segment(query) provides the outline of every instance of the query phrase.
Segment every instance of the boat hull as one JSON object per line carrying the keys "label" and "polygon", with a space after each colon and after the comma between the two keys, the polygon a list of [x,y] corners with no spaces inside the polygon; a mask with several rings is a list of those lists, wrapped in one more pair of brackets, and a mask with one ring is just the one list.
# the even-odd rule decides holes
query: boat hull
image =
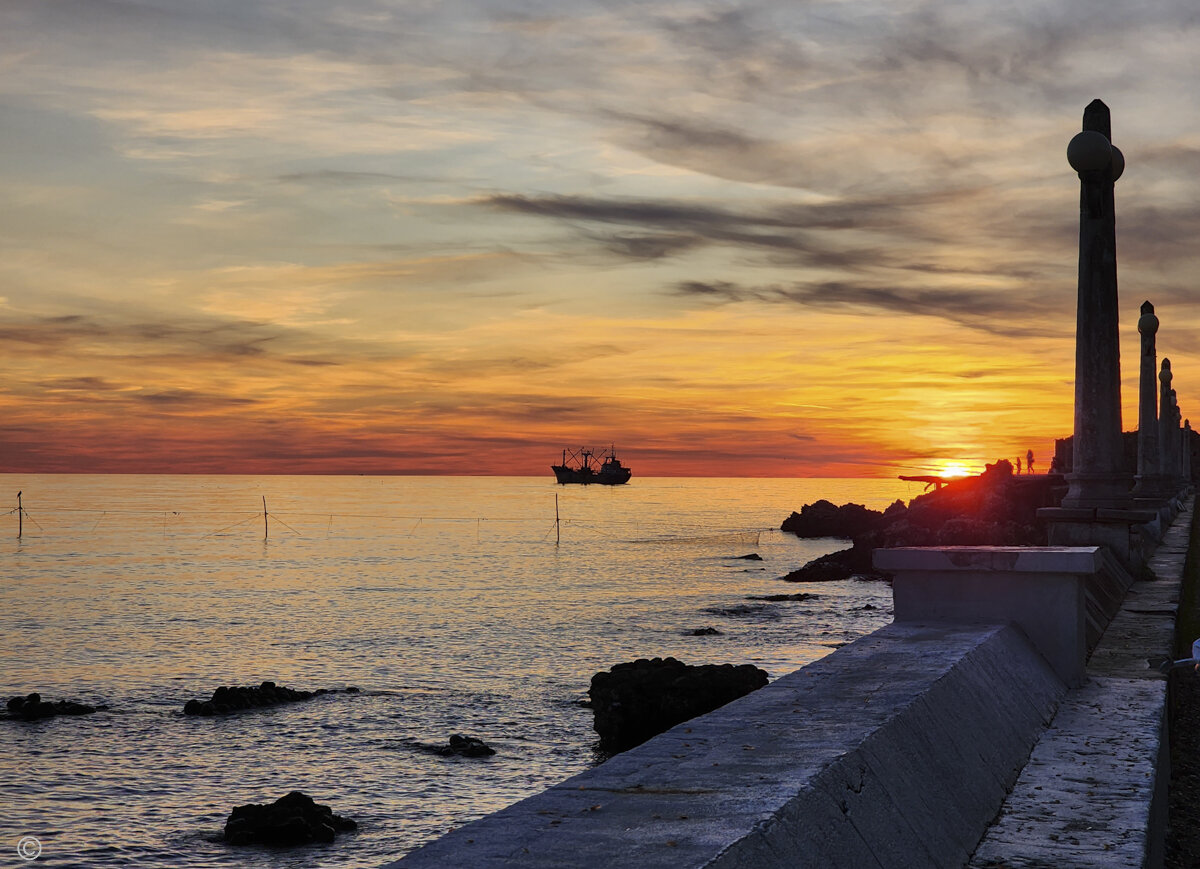
{"label": "boat hull", "polygon": [[572,468],[565,466],[551,466],[559,484],[579,484],[620,485],[628,482],[631,477],[631,470],[627,468],[603,468],[599,471],[589,468]]}

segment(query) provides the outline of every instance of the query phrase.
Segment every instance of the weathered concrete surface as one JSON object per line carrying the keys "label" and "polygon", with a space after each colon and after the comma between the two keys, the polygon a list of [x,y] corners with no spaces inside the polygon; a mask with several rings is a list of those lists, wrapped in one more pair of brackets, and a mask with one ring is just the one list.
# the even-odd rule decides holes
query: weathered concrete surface
{"label": "weathered concrete surface", "polygon": [[874,566],[894,575],[893,590],[896,622],[925,621],[968,623],[1008,621],[1018,625],[1064,681],[1073,686],[1083,683],[1087,655],[1119,608],[1132,579],[1109,553],[1098,547],[905,547],[875,550]]}
{"label": "weathered concrete surface", "polygon": [[1190,531],[1192,503],[1188,501],[1148,563],[1158,579],[1135,583],[1088,663],[1087,684],[1067,694],[1050,728],[1038,743],[1000,815],[979,846],[970,864],[973,869],[1048,869],[1056,867],[1160,867],[1169,770],[1166,736],[1166,682],[1154,665],[1170,656],[1178,594]]}
{"label": "weathered concrete surface", "polygon": [[722,869],[936,867],[963,865],[1002,803],[1066,688],[1019,630],[1009,625],[938,626],[894,623],[719,710],[689,722],[546,791],[453,832],[390,865],[405,869],[424,867],[718,867]]}

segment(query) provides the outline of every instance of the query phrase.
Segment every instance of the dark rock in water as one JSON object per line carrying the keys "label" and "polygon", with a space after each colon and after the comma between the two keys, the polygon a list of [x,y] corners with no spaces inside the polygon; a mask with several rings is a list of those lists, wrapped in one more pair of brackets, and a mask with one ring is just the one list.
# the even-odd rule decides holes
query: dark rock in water
{"label": "dark rock in water", "polygon": [[[414,744],[425,751],[442,756],[485,757],[493,755],[497,752],[480,739],[459,734],[454,734],[449,737],[448,744],[439,745],[419,743]],[[582,701],[581,705],[588,701]]]}
{"label": "dark rock in water", "polygon": [[493,755],[497,752],[480,739],[456,734],[452,734],[449,739],[449,748],[456,754],[467,757],[481,757]]}
{"label": "dark rock in water", "polygon": [[[185,714],[204,716],[224,715],[246,709],[266,707],[308,700],[326,694],[337,693],[337,689],[318,689],[314,691],[296,690],[282,686],[277,686],[273,681],[264,681],[258,686],[244,686],[240,687],[222,686],[215,689],[210,700],[188,700],[183,709]],[[352,686],[342,690],[346,693],[358,693],[359,689]]]}
{"label": "dark rock in water", "polygon": [[[803,566],[786,574],[782,579],[789,582],[824,582],[848,579],[858,573],[874,576],[870,562],[870,550],[856,550],[852,548],[836,552],[809,562]],[[864,563],[861,557],[865,554],[867,559]]]}
{"label": "dark rock in water", "polygon": [[755,553],[750,553],[745,555],[736,557],[739,560],[762,561],[763,559],[759,554]]}
{"label": "dark rock in water", "polygon": [[617,752],[633,747],[678,724],[722,706],[767,684],[768,673],[750,664],[735,666],[731,664],[691,666],[669,657],[618,664],[609,670],[593,675],[588,693],[593,703],[594,727],[600,737],[600,746],[604,751]]}
{"label": "dark rock in water", "polygon": [[859,609],[863,611],[873,611],[878,609],[877,607],[869,603],[862,605]]}
{"label": "dark rock in water", "polygon": [[728,606],[720,606],[708,607],[703,610],[710,614],[734,618],[763,618],[771,620],[779,619],[779,612],[774,608],[759,604],[735,604]]}
{"label": "dark rock in water", "polygon": [[748,596],[747,600],[753,600],[777,602],[790,601],[803,601],[819,597],[819,595],[812,593],[796,593],[792,594],[776,594],[760,596]]}
{"label": "dark rock in water", "polygon": [[878,529],[884,523],[884,514],[878,511],[871,510],[862,505],[852,503],[838,506],[824,499],[802,507],[799,513],[793,512],[781,525],[781,529],[805,538],[817,538],[828,537],[852,539],[862,534]]}
{"label": "dark rock in water", "polygon": [[6,706],[9,718],[29,721],[59,716],[73,716],[90,714],[107,707],[97,707],[68,700],[52,701],[42,700],[40,693],[35,692],[23,697],[19,696],[8,699]]}
{"label": "dark rock in water", "polygon": [[335,815],[328,806],[315,803],[312,798],[298,791],[293,791],[271,804],[248,804],[234,808],[226,822],[224,829],[224,838],[227,843],[238,846],[251,845],[263,845],[285,847],[321,842],[333,842],[336,833],[357,830],[357,823],[351,819]]}
{"label": "dark rock in water", "polygon": [[685,635],[690,636],[716,636],[723,635],[723,632],[709,626],[710,627],[697,628],[687,632]]}

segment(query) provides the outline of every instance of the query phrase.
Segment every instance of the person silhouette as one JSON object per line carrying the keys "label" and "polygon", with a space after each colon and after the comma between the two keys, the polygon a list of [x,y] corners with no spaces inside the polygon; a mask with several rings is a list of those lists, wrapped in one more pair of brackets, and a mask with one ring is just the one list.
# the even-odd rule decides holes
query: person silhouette
{"label": "person silhouette", "polygon": [[1030,474],[1034,474],[1034,455],[1031,449],[1028,449],[1026,456],[1026,473]]}
{"label": "person silhouette", "polygon": [[1019,475],[1022,473],[1022,460],[1018,457],[1015,462],[1016,468],[1016,474]]}

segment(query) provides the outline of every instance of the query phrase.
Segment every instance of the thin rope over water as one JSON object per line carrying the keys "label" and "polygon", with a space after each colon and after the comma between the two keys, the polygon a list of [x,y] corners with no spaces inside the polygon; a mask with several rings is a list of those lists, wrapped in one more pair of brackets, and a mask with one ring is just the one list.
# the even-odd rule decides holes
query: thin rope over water
{"label": "thin rope over water", "polygon": [[[271,523],[276,523],[299,538],[306,534],[292,523],[319,522],[317,533],[323,528],[325,537],[333,537],[335,520],[343,524],[359,521],[413,523],[402,536],[413,537],[420,528],[440,523],[475,523],[475,538],[480,538],[483,523],[536,523],[539,529],[549,520],[549,529],[540,539],[544,542],[552,532],[558,531],[558,542],[564,526],[619,542],[636,544],[683,545],[758,544],[762,529],[730,529],[726,526],[690,526],[687,533],[666,534],[650,537],[638,536],[637,520],[608,526],[562,517],[556,505],[554,515],[519,516],[433,515],[410,513],[385,513],[285,511],[267,511],[265,502],[263,508],[256,510],[193,510],[96,508],[52,505],[39,507],[38,514],[53,526],[54,516],[88,518],[95,517],[88,530],[81,532],[75,528],[54,530],[63,534],[95,534],[103,523],[108,530],[116,518],[152,517],[162,521],[163,537],[167,536],[169,519],[181,523],[190,519],[217,525],[214,519],[235,520],[204,533],[196,533],[200,540],[227,535],[260,520],[264,521],[263,536],[268,537]],[[15,507],[2,514],[8,517],[17,514],[33,523],[44,535],[51,534],[22,507]]]}

